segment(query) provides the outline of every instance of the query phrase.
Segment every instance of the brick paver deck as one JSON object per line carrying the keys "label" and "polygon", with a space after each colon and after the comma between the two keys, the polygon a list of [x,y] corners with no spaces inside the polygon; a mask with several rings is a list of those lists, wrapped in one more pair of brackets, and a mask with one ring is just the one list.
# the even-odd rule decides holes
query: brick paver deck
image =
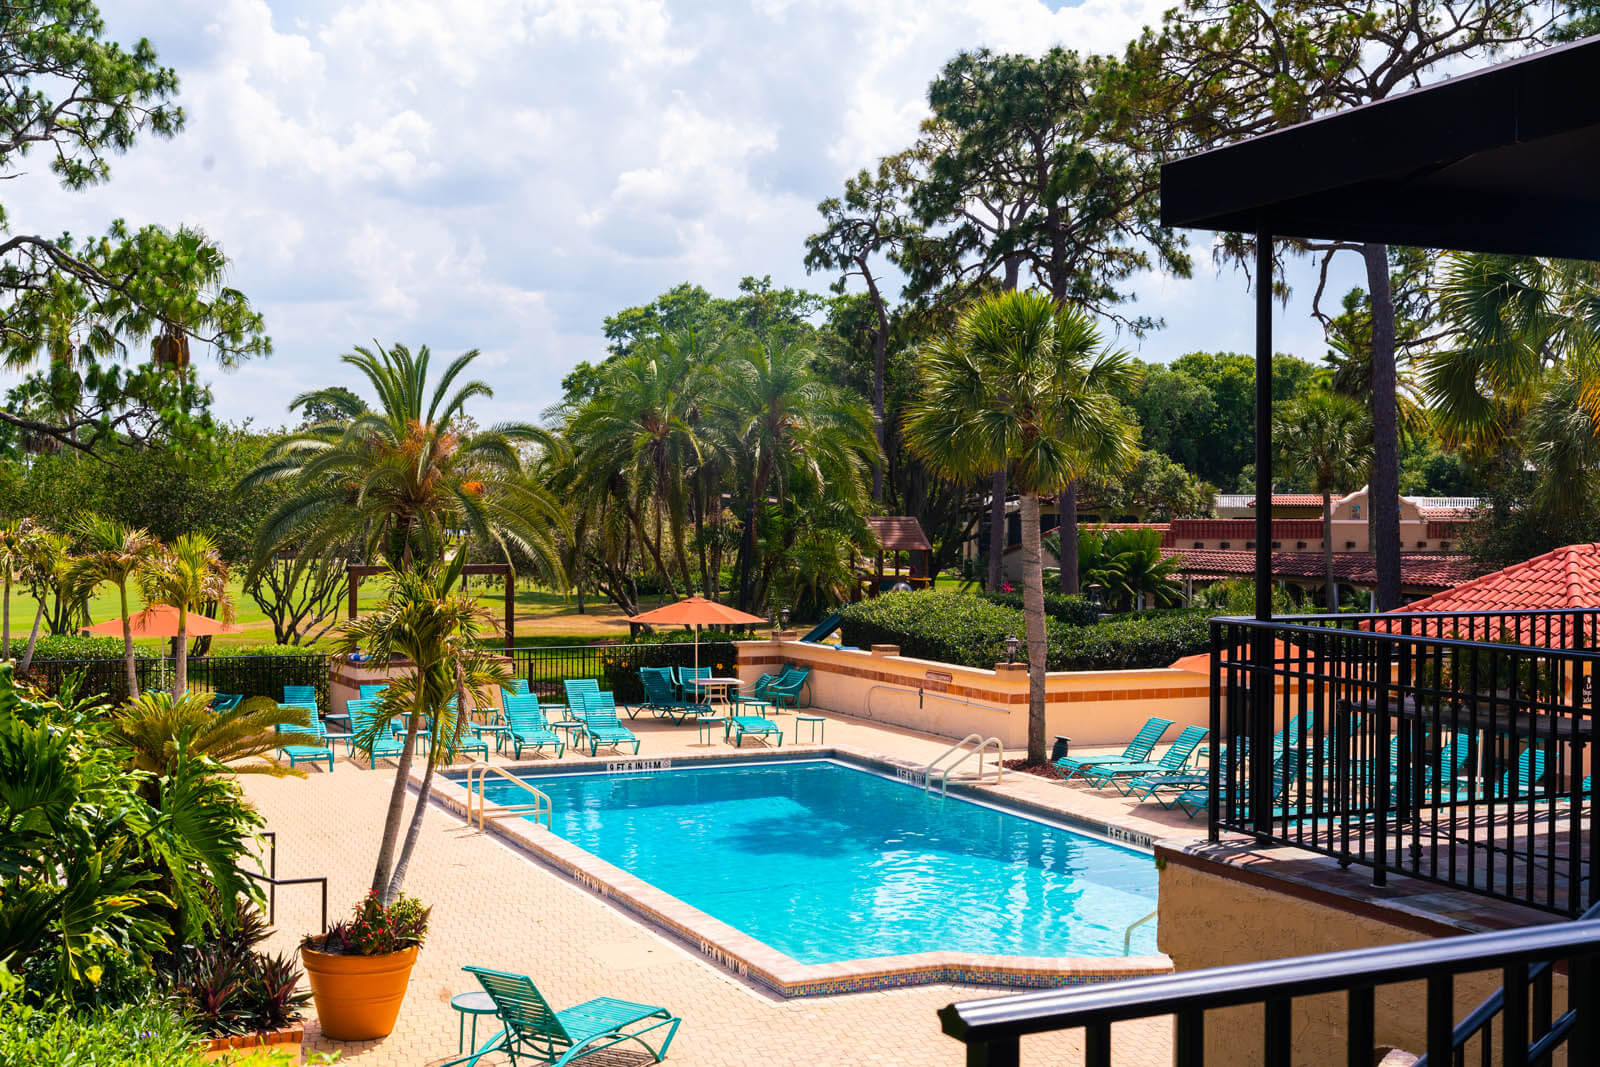
{"label": "brick paver deck", "polygon": [[[344,1061],[363,1066],[435,1064],[455,1055],[458,1018],[449,1006],[450,996],[476,987],[459,968],[470,963],[529,973],[557,1007],[604,995],[667,1006],[685,1019],[667,1061],[680,1065],[960,1064],[964,1048],[940,1033],[935,1011],[954,1000],[997,995],[997,990],[931,986],[832,997],[783,1000],[758,990],[490,835],[479,834],[442,809],[430,810],[405,884],[434,909],[432,931],[419,960],[398,1028],[383,1042],[348,1044],[323,1039],[308,1011],[308,1048],[341,1049]],[[279,877],[328,875],[332,914],[340,915],[366,890],[393,773],[387,760],[373,772],[341,758],[333,774],[312,769],[305,779],[246,778],[246,791],[277,835]],[[1160,837],[1197,834],[1197,825],[1148,803],[1140,808],[1107,792],[1066,787],[1022,774],[1008,774],[999,791]],[[949,741],[828,715],[827,741],[926,762]],[[1171,1028],[1166,1019],[1117,1027],[1115,1063],[1129,1067],[1171,1063]],[[286,951],[317,922],[317,891],[309,886],[283,889],[278,902],[278,931],[268,948]],[[644,739],[641,757],[705,753],[692,726],[672,727],[641,719],[631,724]],[[1029,1038],[1022,1048],[1027,1063],[1063,1063],[1068,1049],[1081,1054],[1081,1034]],[[786,735],[792,736],[793,717],[781,717]]]}

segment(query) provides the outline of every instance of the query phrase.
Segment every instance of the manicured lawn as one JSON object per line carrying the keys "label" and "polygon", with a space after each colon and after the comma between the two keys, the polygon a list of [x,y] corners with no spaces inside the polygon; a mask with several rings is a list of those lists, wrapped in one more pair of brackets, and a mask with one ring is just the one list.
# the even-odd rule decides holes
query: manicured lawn
{"label": "manicured lawn", "polygon": [[[602,637],[627,638],[629,631],[625,616],[614,606],[604,601],[586,600],[585,614],[577,614],[575,598],[563,596],[559,591],[522,584],[515,595],[518,644],[584,644]],[[244,594],[237,576],[230,584],[235,614],[234,622],[244,628],[242,633],[218,637],[215,643],[235,646],[270,644],[274,638],[271,624],[254,600]],[[12,639],[25,639],[31,627],[37,603],[25,589],[12,589],[11,603]],[[498,579],[471,578],[469,588],[497,622],[501,619],[502,587]],[[90,599],[90,620],[95,623],[118,617],[118,598],[115,588],[106,584]],[[364,579],[358,592],[362,612],[379,606],[386,594],[386,581],[381,578]],[[137,611],[145,605],[136,590],[130,590],[130,609]],[[156,652],[166,643],[152,640],[138,643]],[[653,607],[666,598],[646,598],[645,607]],[[328,645],[326,637],[315,648]]]}

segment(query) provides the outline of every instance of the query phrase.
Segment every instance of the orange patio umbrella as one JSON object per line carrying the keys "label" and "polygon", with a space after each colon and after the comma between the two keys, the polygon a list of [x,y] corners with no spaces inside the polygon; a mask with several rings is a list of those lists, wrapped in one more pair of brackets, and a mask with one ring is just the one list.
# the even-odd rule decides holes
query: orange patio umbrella
{"label": "orange patio umbrella", "polygon": [[[179,613],[176,608],[163,604],[149,606],[130,616],[133,637],[160,638],[175,638],[178,634]],[[242,632],[242,627],[217,620],[192,611],[187,616],[186,634],[190,637],[207,636]],[[85,628],[83,632],[99,635],[121,636],[123,619],[119,616]]]}
{"label": "orange patio umbrella", "polygon": [[695,629],[695,667],[698,668],[699,627],[703,625],[737,625],[764,624],[766,619],[738,610],[700,596],[693,596],[633,617],[628,621],[641,624],[662,625],[692,625]]}

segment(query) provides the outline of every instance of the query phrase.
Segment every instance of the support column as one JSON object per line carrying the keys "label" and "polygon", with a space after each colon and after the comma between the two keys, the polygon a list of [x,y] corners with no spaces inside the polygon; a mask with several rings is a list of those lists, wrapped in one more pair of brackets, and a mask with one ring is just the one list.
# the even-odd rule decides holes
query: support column
{"label": "support column", "polygon": [[[1273,585],[1272,562],[1272,364],[1273,354],[1272,321],[1273,272],[1272,235],[1264,230],[1256,234],[1255,472],[1256,492],[1255,536],[1255,618],[1259,621],[1271,620]],[[1273,665],[1274,643],[1269,628],[1257,626],[1252,641],[1250,789],[1251,823],[1256,835],[1269,835],[1273,810],[1273,718],[1274,686]]]}

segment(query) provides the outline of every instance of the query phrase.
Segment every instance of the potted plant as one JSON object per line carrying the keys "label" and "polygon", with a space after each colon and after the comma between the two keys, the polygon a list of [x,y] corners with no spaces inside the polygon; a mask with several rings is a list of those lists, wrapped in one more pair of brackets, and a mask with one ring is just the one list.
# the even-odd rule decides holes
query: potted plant
{"label": "potted plant", "polygon": [[395,1025],[415,961],[426,934],[430,912],[414,897],[402,894],[386,906],[376,892],[371,892],[357,905],[350,920],[337,923],[324,934],[308,936],[301,943],[301,957],[324,1036],[337,1040],[352,1041],[377,1039],[388,1035]]}

